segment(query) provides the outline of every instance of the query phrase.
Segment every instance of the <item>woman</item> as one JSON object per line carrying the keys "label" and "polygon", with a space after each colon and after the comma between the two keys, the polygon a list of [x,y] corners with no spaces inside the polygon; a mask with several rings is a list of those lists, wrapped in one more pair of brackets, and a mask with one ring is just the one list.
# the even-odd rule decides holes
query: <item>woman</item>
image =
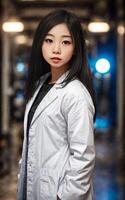
{"label": "woman", "polygon": [[64,10],[60,10],[49,13],[40,23],[36,31],[32,47],[26,93],[27,103],[24,120],[24,138],[21,167],[18,188],[18,200],[54,200],[58,199],[65,200],[92,200],[92,174],[94,166],[95,156],[94,144],[93,127],[94,115],[95,111],[94,106],[94,95],[91,76],[86,59],[85,44],[83,32],[81,25],[77,16]]}

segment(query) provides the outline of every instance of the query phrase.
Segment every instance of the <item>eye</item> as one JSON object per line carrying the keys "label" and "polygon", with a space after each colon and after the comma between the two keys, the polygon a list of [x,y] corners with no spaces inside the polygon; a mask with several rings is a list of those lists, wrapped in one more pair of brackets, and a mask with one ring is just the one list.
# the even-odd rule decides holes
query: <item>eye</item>
{"label": "eye", "polygon": [[71,42],[67,40],[68,41],[63,41],[64,44],[69,45],[71,44]]}
{"label": "eye", "polygon": [[46,40],[45,38],[45,42],[48,43],[52,43],[53,42],[52,39],[47,38]]}

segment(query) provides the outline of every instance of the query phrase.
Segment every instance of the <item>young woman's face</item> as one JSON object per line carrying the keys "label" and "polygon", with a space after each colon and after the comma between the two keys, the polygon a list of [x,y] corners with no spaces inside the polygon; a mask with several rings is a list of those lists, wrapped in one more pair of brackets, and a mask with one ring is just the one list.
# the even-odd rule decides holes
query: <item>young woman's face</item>
{"label": "young woman's face", "polygon": [[63,23],[55,26],[49,31],[45,37],[45,38],[42,45],[42,54],[47,63],[49,63],[51,67],[56,68],[60,68],[65,70],[66,69],[69,67],[69,62],[72,57],[74,51],[74,47],[73,38],[72,38],[67,26],[65,23]]}

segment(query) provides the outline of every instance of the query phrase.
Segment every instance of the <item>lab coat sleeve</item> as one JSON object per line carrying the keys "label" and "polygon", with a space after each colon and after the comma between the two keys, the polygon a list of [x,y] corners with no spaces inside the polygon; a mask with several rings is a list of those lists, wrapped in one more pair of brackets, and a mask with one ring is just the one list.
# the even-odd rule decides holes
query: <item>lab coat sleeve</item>
{"label": "lab coat sleeve", "polygon": [[73,97],[65,100],[64,108],[64,113],[67,123],[68,131],[68,139],[70,151],[70,156],[68,162],[68,166],[70,166],[66,170],[64,178],[59,187],[58,194],[59,198],[62,200],[91,200],[93,199],[92,190],[92,177],[95,160],[94,136],[93,133],[93,118],[94,112],[93,108],[95,108],[86,102],[85,99],[84,99],[77,97]]}

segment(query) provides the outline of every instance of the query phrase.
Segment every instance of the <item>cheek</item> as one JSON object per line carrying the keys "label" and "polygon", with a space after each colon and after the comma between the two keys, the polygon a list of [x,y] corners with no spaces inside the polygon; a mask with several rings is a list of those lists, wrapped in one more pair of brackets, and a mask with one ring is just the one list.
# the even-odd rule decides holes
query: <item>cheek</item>
{"label": "cheek", "polygon": [[67,59],[70,59],[72,57],[73,53],[73,49],[69,49],[65,55],[66,55]]}

